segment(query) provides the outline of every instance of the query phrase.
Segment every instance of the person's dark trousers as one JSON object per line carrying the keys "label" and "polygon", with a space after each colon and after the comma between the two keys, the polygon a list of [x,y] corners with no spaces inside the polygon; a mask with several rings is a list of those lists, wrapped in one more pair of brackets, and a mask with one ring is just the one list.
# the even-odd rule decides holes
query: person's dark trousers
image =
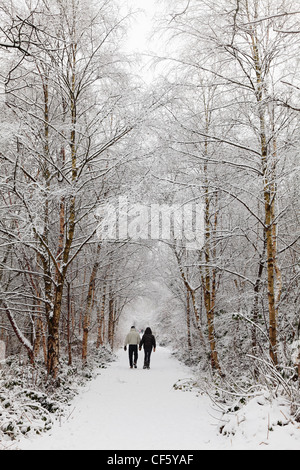
{"label": "person's dark trousers", "polygon": [[152,349],[151,347],[151,349],[145,348],[144,351],[144,367],[145,367],[149,368],[150,366],[150,360]]}
{"label": "person's dark trousers", "polygon": [[133,363],[135,365],[137,364],[138,356],[138,346],[136,345],[129,345],[129,359],[130,367],[133,367]]}

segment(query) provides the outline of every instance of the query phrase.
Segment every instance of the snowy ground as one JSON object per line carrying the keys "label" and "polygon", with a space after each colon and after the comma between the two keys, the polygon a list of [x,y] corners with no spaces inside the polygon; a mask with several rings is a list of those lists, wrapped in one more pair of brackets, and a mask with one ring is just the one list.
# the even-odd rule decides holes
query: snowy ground
{"label": "snowy ground", "polygon": [[71,405],[69,415],[55,424],[49,433],[42,436],[25,437],[18,443],[18,450],[157,450],[171,449],[175,450],[230,449],[300,449],[300,431],[297,425],[288,422],[283,426],[273,426],[273,431],[268,431],[268,425],[272,424],[273,415],[275,412],[275,420],[287,413],[284,403],[270,405],[262,398],[253,401],[239,415],[235,415],[227,424],[227,430],[235,433],[231,437],[220,435],[219,430],[221,424],[220,417],[207,396],[191,391],[176,390],[173,386],[179,379],[192,379],[192,371],[178,362],[167,349],[159,348],[152,355],[151,370],[142,370],[143,352],[140,353],[137,369],[129,369],[127,353],[121,350],[117,354],[118,360],[112,363],[75,398]]}

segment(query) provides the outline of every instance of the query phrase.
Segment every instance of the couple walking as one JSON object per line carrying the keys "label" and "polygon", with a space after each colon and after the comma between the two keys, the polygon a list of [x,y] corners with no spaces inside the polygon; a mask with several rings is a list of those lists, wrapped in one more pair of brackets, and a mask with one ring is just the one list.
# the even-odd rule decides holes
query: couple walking
{"label": "couple walking", "polygon": [[127,349],[127,345],[129,345],[129,358],[130,368],[137,367],[138,351],[138,346],[140,351],[144,346],[144,369],[150,369],[150,360],[152,349],[155,353],[156,345],[156,341],[151,329],[147,327],[141,340],[140,335],[137,331],[133,325],[130,331],[127,335],[125,339],[124,348],[125,352]]}

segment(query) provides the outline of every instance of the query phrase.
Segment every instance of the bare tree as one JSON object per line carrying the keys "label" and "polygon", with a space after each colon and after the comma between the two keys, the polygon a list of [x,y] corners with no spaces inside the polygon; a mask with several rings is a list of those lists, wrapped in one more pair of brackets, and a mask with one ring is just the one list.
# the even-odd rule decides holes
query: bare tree
{"label": "bare tree", "polygon": [[[33,276],[39,279],[39,299],[43,303],[48,332],[47,357],[47,372],[56,379],[58,374],[59,360],[59,335],[64,289],[70,267],[85,245],[95,240],[97,225],[93,215],[104,194],[104,184],[120,163],[119,155],[107,151],[120,144],[133,128],[127,108],[129,91],[126,75],[121,66],[121,57],[118,53],[118,35],[122,26],[115,5],[104,2],[95,9],[93,5],[70,0],[56,3],[43,1],[34,11],[24,11],[25,21],[20,23],[13,13],[3,31],[14,31],[19,28],[19,43],[23,44],[23,28],[31,29],[34,40],[26,42],[28,52],[19,63],[20,47],[16,47],[15,66],[12,62],[6,84],[6,103],[20,124],[21,131],[3,157],[13,181],[10,187],[5,188],[13,198],[14,204],[11,208],[11,226],[15,204],[19,207],[23,225],[9,234],[7,224],[3,231],[17,243],[36,254],[31,260]],[[15,44],[10,34],[6,34],[11,46]],[[28,236],[24,242],[24,228],[27,224]],[[87,310],[90,303],[88,295]],[[44,287],[40,282],[43,278]]]}

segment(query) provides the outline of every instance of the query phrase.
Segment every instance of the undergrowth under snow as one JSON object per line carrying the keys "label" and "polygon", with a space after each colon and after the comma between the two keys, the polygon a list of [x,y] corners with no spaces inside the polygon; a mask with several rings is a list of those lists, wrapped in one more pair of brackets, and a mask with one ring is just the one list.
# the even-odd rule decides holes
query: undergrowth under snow
{"label": "undergrowth under snow", "polygon": [[[0,371],[0,449],[14,450],[19,447],[19,442],[25,442],[34,447],[40,443],[38,435],[45,435],[45,447],[53,445],[52,441],[47,439],[49,429],[55,443],[61,439],[66,447],[82,444],[82,433],[90,433],[87,437],[87,445],[98,445],[97,432],[91,434],[90,427],[97,429],[98,422],[105,422],[107,427],[105,436],[101,438],[103,447],[111,445],[116,448],[123,443],[127,435],[120,431],[116,432],[116,419],[120,428],[120,416],[135,409],[148,415],[148,408],[143,410],[145,399],[148,404],[155,403],[156,411],[153,415],[153,428],[157,428],[157,413],[167,419],[165,433],[151,433],[150,447],[165,442],[166,448],[180,448],[181,440],[177,441],[176,427],[169,426],[171,421],[186,423],[188,411],[194,424],[185,429],[185,449],[190,444],[192,448],[223,449],[300,449],[300,424],[295,417],[295,408],[289,399],[283,394],[264,386],[258,386],[252,394],[230,399],[221,394],[217,387],[204,385],[202,377],[190,368],[175,365],[179,362],[162,350],[154,356],[154,369],[145,375],[143,370],[137,371],[132,375],[127,369],[127,356],[121,352],[114,356],[104,348],[95,352],[88,368],[81,368],[81,361],[70,366],[62,361],[59,388],[47,380],[44,364],[36,364],[35,368],[21,362],[16,358],[9,358]],[[78,404],[77,416],[73,416],[74,398],[82,393],[82,397]],[[110,436],[114,433],[116,441],[106,442],[106,434]],[[91,384],[88,392],[84,386],[89,380]],[[156,382],[155,393],[153,391],[152,380]],[[74,442],[68,440],[72,432]],[[68,428],[56,426],[61,423]],[[157,397],[157,387],[161,391]],[[99,391],[103,399],[99,401]],[[131,399],[133,404],[127,409]],[[72,421],[75,428],[71,432]]]}
{"label": "undergrowth under snow", "polygon": [[8,358],[1,366],[0,373],[0,449],[8,449],[11,443],[20,437],[29,434],[40,434],[51,429],[55,420],[59,419],[68,412],[68,407],[73,398],[80,392],[81,387],[96,376],[112,359],[112,355],[107,349],[103,348],[94,352],[93,358],[87,367],[82,368],[81,361],[74,360],[72,365],[68,365],[63,359],[61,363],[59,387],[47,377],[44,363],[37,361],[34,367],[17,356]]}

